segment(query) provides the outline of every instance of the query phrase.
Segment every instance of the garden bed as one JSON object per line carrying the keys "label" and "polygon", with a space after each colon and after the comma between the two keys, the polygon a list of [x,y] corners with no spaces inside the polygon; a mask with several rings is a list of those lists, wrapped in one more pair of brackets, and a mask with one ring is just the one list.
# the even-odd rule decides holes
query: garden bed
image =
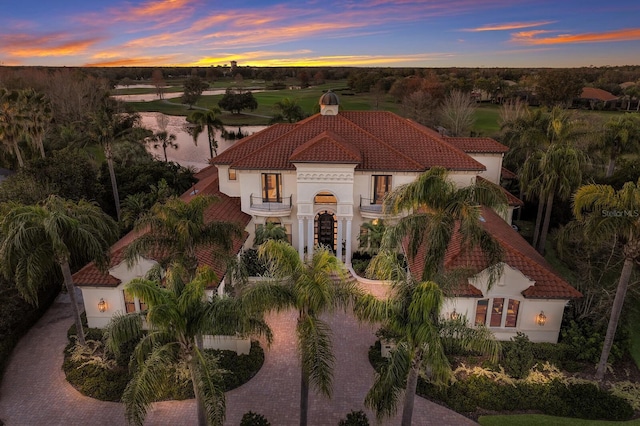
{"label": "garden bed", "polygon": [[[99,400],[119,402],[131,376],[128,366],[130,357],[133,351],[134,345],[129,345],[121,348],[121,353],[118,357],[108,354],[104,355],[103,330],[99,329],[85,329],[87,344],[87,349],[82,350],[75,348],[75,325],[69,329],[69,343],[65,349],[63,367],[68,382],[82,394]],[[211,367],[223,370],[222,379],[222,385],[225,392],[229,391],[238,387],[249,381],[262,367],[264,360],[264,353],[258,341],[252,341],[249,355],[237,355],[234,351],[222,350],[205,350],[205,356]],[[164,394],[157,400],[180,400],[194,398],[193,389],[187,370],[184,366],[175,366],[164,388]]]}

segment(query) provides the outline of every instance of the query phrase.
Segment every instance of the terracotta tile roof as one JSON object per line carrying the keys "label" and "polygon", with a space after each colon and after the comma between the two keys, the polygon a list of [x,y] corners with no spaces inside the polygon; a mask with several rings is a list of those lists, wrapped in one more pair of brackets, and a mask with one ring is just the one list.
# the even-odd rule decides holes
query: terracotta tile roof
{"label": "terracotta tile roof", "polygon": [[[338,145],[353,147],[346,150],[360,153],[362,159],[355,170],[396,171],[423,171],[434,166],[442,166],[451,170],[464,170],[477,171],[486,170],[485,166],[476,161],[457,148],[444,141],[438,133],[389,112],[373,111],[346,111],[333,116],[317,114],[295,124],[280,128],[276,131],[268,131],[272,127],[241,140],[234,146],[212,160],[213,164],[227,164],[236,169],[258,169],[293,170],[292,157],[299,159],[298,154],[302,155],[298,148],[305,152],[303,160],[317,162],[339,162],[350,156],[346,154],[344,149],[338,149]],[[301,147],[326,132],[333,132],[331,137],[335,142],[329,151],[314,149],[307,151]],[[331,145],[328,139],[322,142],[326,148]]]}
{"label": "terracotta tile roof", "polygon": [[443,137],[444,141],[451,144],[466,153],[504,153],[510,149],[491,138],[456,137]]}
{"label": "terracotta tile roof", "polygon": [[591,99],[603,101],[610,101],[619,99],[614,95],[607,91],[598,88],[588,87],[583,87],[580,97],[582,99]]}
{"label": "terracotta tile roof", "polygon": [[501,169],[501,178],[504,179],[517,179],[517,175],[513,172],[503,167]]}
{"label": "terracotta tile roof", "polygon": [[477,176],[476,179],[478,181],[482,181],[499,188],[505,195],[507,199],[509,206],[524,206],[524,202],[512,194],[506,189],[505,188],[490,181],[480,176]]}
{"label": "terracotta tile roof", "polygon": [[[197,194],[207,194],[217,196],[219,201],[212,204],[204,213],[204,221],[236,222],[244,229],[250,221],[251,216],[241,212],[240,199],[223,194],[219,190],[217,169],[212,165],[197,174],[204,177],[179,198],[187,201]],[[114,287],[118,286],[122,281],[106,273],[101,273],[93,262],[87,265],[73,275],[74,282],[77,286]],[[218,282],[212,283],[208,288],[215,288],[225,275],[227,266],[224,258],[220,256],[213,257],[214,248],[200,248],[196,254],[200,263],[210,266],[215,272],[218,278]],[[114,267],[124,261],[124,248],[140,234],[132,231],[113,245],[111,249],[112,253],[109,267]],[[232,253],[237,253],[248,236],[245,232],[242,237],[234,239],[232,246]]]}
{"label": "terracotta tile roof", "polygon": [[[482,214],[484,227],[499,243],[504,250],[503,262],[516,269],[536,283],[522,292],[524,298],[557,299],[573,299],[582,297],[581,293],[556,274],[546,260],[513,229],[491,209],[484,207]],[[445,269],[463,268],[468,269],[471,275],[477,274],[489,266],[485,255],[477,247],[471,250],[463,250],[461,236],[456,228],[444,259]],[[482,297],[480,290],[467,283],[462,283],[448,290],[447,296],[456,297]],[[415,258],[409,260],[409,266],[412,273],[417,276],[422,276],[423,262],[427,247],[423,246],[419,250]]]}
{"label": "terracotta tile roof", "polygon": [[327,130],[295,149],[288,160],[291,162],[315,162],[328,163],[333,162],[347,164],[352,163],[359,164],[362,160],[361,151],[346,141],[340,136],[331,131]]}

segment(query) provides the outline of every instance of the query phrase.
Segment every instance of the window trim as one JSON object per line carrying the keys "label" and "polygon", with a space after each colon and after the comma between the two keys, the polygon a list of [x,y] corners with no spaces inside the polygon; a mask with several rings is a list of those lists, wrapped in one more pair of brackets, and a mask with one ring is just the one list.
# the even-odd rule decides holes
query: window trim
{"label": "window trim", "polygon": [[[392,175],[372,175],[372,191],[371,204],[382,204],[384,197],[391,191],[392,185]],[[383,192],[379,194],[379,187],[381,184],[384,188]]]}
{"label": "window trim", "polygon": [[[518,327],[520,309],[522,306],[522,300],[508,296],[498,296],[479,299],[476,301],[474,325],[482,325],[494,329],[514,329]],[[496,326],[494,319],[498,317],[499,312],[500,323]],[[485,308],[485,312],[479,311],[480,306]],[[483,320],[479,321],[479,314]],[[496,307],[500,310],[495,311]]]}
{"label": "window trim", "polygon": [[[281,173],[261,173],[262,185],[262,199],[263,203],[273,202],[274,203],[282,203],[282,177]],[[275,180],[275,193],[275,198],[272,198],[268,195],[271,189],[268,184],[269,176],[274,176]]]}

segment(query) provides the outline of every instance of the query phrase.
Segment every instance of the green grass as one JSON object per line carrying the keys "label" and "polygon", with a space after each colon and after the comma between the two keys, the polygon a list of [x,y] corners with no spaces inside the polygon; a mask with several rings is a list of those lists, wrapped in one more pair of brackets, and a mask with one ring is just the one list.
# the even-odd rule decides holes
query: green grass
{"label": "green grass", "polygon": [[515,425],[520,426],[600,426],[617,425],[640,426],[640,419],[622,422],[623,421],[604,421],[557,417],[544,415],[503,415],[481,416],[478,421],[483,426],[511,426]]}
{"label": "green grass", "polygon": [[481,136],[491,137],[500,132],[500,127],[498,123],[499,115],[499,106],[494,104],[480,104],[476,110],[474,126],[472,130],[478,135]]}

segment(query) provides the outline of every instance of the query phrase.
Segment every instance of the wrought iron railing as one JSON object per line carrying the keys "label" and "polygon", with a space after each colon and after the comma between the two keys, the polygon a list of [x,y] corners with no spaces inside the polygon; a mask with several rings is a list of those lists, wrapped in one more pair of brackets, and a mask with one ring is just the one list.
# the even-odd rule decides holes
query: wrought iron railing
{"label": "wrought iron railing", "polygon": [[252,194],[250,196],[250,205],[251,209],[257,210],[272,211],[282,211],[291,210],[292,204],[292,196],[285,197],[281,197],[278,199],[268,199],[261,196],[256,196]]}

